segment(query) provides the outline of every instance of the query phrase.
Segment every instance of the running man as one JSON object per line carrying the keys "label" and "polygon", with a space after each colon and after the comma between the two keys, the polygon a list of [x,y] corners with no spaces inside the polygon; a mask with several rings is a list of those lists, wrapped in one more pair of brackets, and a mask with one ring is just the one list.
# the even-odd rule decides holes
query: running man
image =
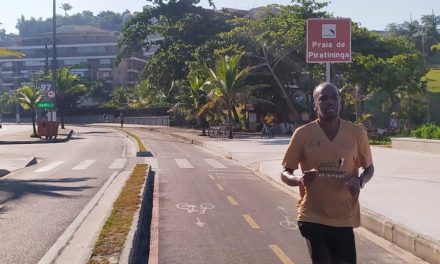
{"label": "running man", "polygon": [[[356,263],[356,250],[353,229],[360,226],[360,209],[358,201],[360,190],[373,177],[374,169],[371,152],[366,132],[361,127],[339,118],[340,105],[340,96],[337,87],[330,83],[320,83],[313,92],[314,108],[318,116],[317,120],[296,129],[292,137],[283,161],[284,170],[281,175],[282,181],[289,186],[299,186],[301,199],[298,203],[298,227],[307,244],[313,263],[326,264]],[[302,176],[293,175],[294,170],[298,169],[301,164]],[[364,170],[359,176],[359,170],[361,166]]]}

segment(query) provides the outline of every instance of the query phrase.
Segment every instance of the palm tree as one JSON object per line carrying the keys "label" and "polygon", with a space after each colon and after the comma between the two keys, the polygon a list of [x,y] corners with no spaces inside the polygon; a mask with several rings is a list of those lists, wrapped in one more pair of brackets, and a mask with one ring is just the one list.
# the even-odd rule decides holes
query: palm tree
{"label": "palm tree", "polygon": [[245,80],[253,68],[248,66],[240,70],[239,65],[241,59],[244,53],[240,53],[231,57],[225,56],[217,56],[216,64],[214,69],[208,69],[209,77],[205,84],[209,88],[210,92],[208,96],[210,98],[211,102],[205,105],[205,106],[202,110],[213,102],[217,102],[226,107],[228,114],[228,123],[229,137],[231,140],[233,136],[232,117],[232,109],[235,108],[235,104],[238,100],[238,95],[246,90],[250,86],[247,86]]}
{"label": "palm tree", "polygon": [[129,105],[131,95],[129,90],[127,88],[120,86],[121,87],[117,87],[111,94],[111,101],[112,105],[117,107],[118,108],[123,108],[124,106],[128,106],[128,103]]}
{"label": "palm tree", "polygon": [[60,8],[64,10],[65,14],[66,17],[67,15],[67,11],[71,10],[73,7],[68,3],[61,3],[61,4]]}
{"label": "palm tree", "polygon": [[[194,71],[191,71],[188,75],[188,85],[182,85],[180,94],[177,99],[178,101],[168,112],[179,111],[184,113],[186,120],[190,120],[199,119],[202,127],[202,135],[205,136],[206,134],[206,111],[199,112],[206,103],[207,99],[207,93],[204,89],[204,85],[206,80],[206,76],[202,76],[201,74]],[[181,86],[180,84],[175,86]]]}
{"label": "palm tree", "polygon": [[17,99],[21,106],[26,110],[31,110],[32,115],[33,133],[30,137],[38,137],[38,135],[36,131],[35,123],[36,119],[36,108],[37,104],[42,98],[42,94],[41,90],[37,89],[33,86],[29,86],[25,85],[21,87],[20,87],[17,92]]}
{"label": "palm tree", "polygon": [[[62,68],[57,70],[56,81],[56,97],[57,107],[59,111],[61,120],[61,128],[63,129],[65,128],[64,123],[64,115],[66,107],[65,103],[65,99],[70,96],[76,95],[82,92],[85,92],[87,88],[82,82],[79,76],[75,74],[70,73],[70,68]],[[48,79],[52,79],[52,75],[49,74]]]}

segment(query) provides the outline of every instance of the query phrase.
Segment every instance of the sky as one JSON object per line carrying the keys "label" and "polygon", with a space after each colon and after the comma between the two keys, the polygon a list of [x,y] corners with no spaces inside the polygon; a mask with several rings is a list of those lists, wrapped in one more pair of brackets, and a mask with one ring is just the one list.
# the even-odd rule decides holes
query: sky
{"label": "sky", "polygon": [[[354,21],[371,30],[384,30],[389,23],[402,23],[411,19],[419,20],[422,15],[432,14],[433,10],[436,15],[440,15],[440,0],[333,0],[329,0],[331,2],[325,10],[334,14],[334,16],[350,18]],[[19,17],[23,15],[27,18],[33,17],[37,18],[42,17],[44,19],[52,16],[52,0],[0,0],[0,28],[6,29],[7,33],[17,33],[15,26]],[[73,14],[86,10],[92,11],[95,15],[101,11],[106,11],[108,10],[120,13],[126,10],[133,12],[142,10],[142,6],[152,3],[142,0],[57,0],[58,7],[63,3],[68,3],[74,8],[67,13]],[[290,0],[213,0],[217,8],[228,7],[242,9],[248,9],[274,3],[284,5],[291,3]],[[208,7],[206,0],[201,0],[201,5]],[[57,13],[64,14],[63,9],[57,8]]]}

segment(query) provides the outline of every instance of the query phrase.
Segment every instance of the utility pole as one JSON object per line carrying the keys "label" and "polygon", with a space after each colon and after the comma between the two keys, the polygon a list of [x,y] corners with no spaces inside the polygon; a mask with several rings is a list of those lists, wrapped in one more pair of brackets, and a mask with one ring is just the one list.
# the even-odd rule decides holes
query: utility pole
{"label": "utility pole", "polygon": [[[53,0],[53,42],[52,40],[53,48],[52,68],[52,77],[53,81],[52,86],[53,84],[53,90],[56,94],[57,89],[56,85],[57,67],[57,57],[56,38],[56,0]],[[56,121],[56,108],[49,112],[51,112],[49,121]],[[55,107],[56,105],[56,97],[55,99]]]}
{"label": "utility pole", "polygon": [[56,78],[57,62],[57,58],[56,39],[56,0],[53,0],[53,39],[52,43],[53,45],[52,49],[53,49],[52,68],[52,73],[54,89],[56,92]]}

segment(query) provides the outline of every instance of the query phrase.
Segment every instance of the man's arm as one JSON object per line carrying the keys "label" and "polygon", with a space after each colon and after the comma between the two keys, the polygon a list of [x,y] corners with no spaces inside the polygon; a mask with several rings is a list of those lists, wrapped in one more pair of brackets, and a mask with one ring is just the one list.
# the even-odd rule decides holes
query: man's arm
{"label": "man's arm", "polygon": [[288,168],[285,168],[283,172],[281,174],[281,178],[282,182],[290,186],[298,186],[302,184],[303,182],[303,177],[301,176],[297,176],[293,175],[293,170]]}
{"label": "man's arm", "polygon": [[371,165],[370,166],[364,169],[364,170],[359,177],[349,177],[347,181],[347,184],[352,194],[358,194],[361,188],[363,188],[368,181],[373,177],[374,171],[374,167],[375,166]]}
{"label": "man's arm", "polygon": [[361,174],[359,177],[360,185],[360,187],[364,187],[366,183],[370,181],[374,174],[374,166],[372,165],[368,166],[370,167],[365,168],[365,169]]}
{"label": "man's arm", "polygon": [[283,172],[281,174],[281,178],[284,183],[290,186],[308,185],[312,183],[314,179],[314,178],[318,176],[318,170],[314,169],[308,171],[304,171],[304,175],[300,176],[293,175],[293,170],[288,168],[285,168]]}

